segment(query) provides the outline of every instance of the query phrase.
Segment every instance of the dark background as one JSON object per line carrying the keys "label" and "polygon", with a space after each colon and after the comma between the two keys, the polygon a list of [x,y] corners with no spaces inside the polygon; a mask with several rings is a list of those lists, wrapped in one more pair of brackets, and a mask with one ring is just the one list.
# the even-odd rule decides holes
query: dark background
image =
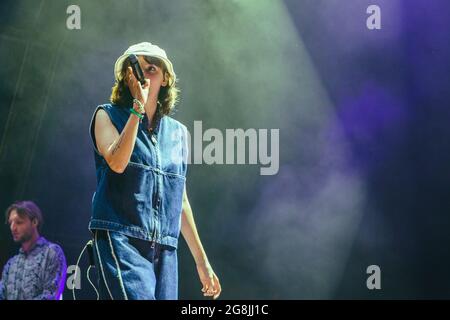
{"label": "dark background", "polygon": [[[450,2],[442,0],[367,0],[137,1],[5,1],[0,2],[0,207],[3,212],[14,200],[31,199],[39,205],[45,216],[44,237],[63,246],[69,266],[74,264],[90,234],[87,227],[90,216],[90,201],[96,185],[92,147],[87,129],[96,105],[107,102],[113,82],[113,63],[129,45],[146,40],[165,48],[180,80],[181,100],[173,117],[185,124],[192,133],[194,120],[203,120],[203,128],[280,129],[280,171],[274,176],[260,176],[259,165],[189,165],[187,187],[199,231],[210,260],[221,281],[224,299],[449,298],[450,236],[450,131],[449,120],[450,76]],[[183,239],[179,244],[180,299],[203,299],[194,262]],[[6,224],[0,228],[0,268],[17,251]],[[66,8],[72,3],[81,7],[81,30],[66,29]],[[373,3],[381,7],[382,30],[368,30],[366,8]],[[381,268],[381,290],[366,289],[366,268],[373,263]],[[79,298],[94,299],[94,293],[83,277]],[[66,288],[63,299],[71,299],[71,292]],[[86,256],[80,266],[85,274]]]}

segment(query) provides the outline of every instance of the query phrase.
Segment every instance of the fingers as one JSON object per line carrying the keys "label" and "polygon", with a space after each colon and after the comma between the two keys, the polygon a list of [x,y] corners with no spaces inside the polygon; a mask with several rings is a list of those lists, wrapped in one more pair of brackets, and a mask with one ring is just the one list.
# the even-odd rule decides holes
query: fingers
{"label": "fingers", "polygon": [[212,297],[215,299],[220,296],[221,291],[221,287],[218,279],[216,275],[214,273],[204,284],[202,291],[206,297]]}
{"label": "fingers", "polygon": [[136,95],[136,93],[138,89],[137,84],[138,86],[138,82],[133,72],[131,67],[128,67],[127,70],[126,77],[125,75],[125,80],[134,98]]}
{"label": "fingers", "polygon": [[214,295],[215,293],[215,291],[211,285],[206,291],[203,295],[206,297],[210,297]]}
{"label": "fingers", "polygon": [[201,291],[204,293],[204,296],[211,296],[211,288],[212,286],[211,279],[207,279],[209,280],[205,281],[203,287]]}
{"label": "fingers", "polygon": [[127,83],[130,88],[134,86],[134,85],[137,80],[135,77],[131,67],[128,67],[127,69],[126,78],[127,79],[125,79]]}
{"label": "fingers", "polygon": [[211,291],[213,287],[212,280],[213,282],[213,278],[211,277],[209,278],[204,280],[203,283],[203,287],[201,291],[205,294],[202,295],[206,296],[210,296],[212,295]]}
{"label": "fingers", "polygon": [[216,293],[213,298],[216,299],[220,296],[222,290],[219,279],[218,279],[216,275],[214,273],[214,277],[216,286]]}
{"label": "fingers", "polygon": [[142,86],[143,89],[146,89],[150,87],[150,79],[147,79],[146,77],[145,82]]}
{"label": "fingers", "polygon": [[132,96],[145,104],[147,95],[148,95],[148,91],[150,86],[150,79],[145,79],[145,81],[144,85],[141,85],[141,84],[137,79],[134,74],[131,67],[128,67],[127,70],[124,80],[127,84]]}
{"label": "fingers", "polygon": [[129,86],[129,87],[134,86],[132,87],[137,87],[137,84],[139,84],[141,88],[145,89],[149,87],[150,85],[150,79],[145,78],[145,83],[141,85],[141,84],[136,77],[133,72],[131,67],[128,67],[127,70],[127,76],[126,74],[127,79],[126,79]]}

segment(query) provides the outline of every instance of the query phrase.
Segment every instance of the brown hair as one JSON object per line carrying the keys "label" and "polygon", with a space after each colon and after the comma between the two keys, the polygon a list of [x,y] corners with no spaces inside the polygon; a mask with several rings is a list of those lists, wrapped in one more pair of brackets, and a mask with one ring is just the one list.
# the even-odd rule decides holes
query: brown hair
{"label": "brown hair", "polygon": [[23,217],[26,216],[31,220],[37,219],[38,225],[38,230],[40,234],[44,221],[41,211],[37,205],[32,201],[17,201],[10,205],[7,209],[5,213],[5,221],[8,225],[10,214],[15,209],[19,216]]}
{"label": "brown hair", "polygon": [[[161,68],[165,77],[169,76],[168,83],[165,87],[161,87],[158,96],[158,102],[160,105],[160,111],[161,115],[169,115],[178,100],[179,90],[176,85],[173,75],[168,72],[164,62],[159,59],[154,57],[144,56],[144,58],[149,64],[153,64]],[[129,58],[126,58],[122,65],[120,76],[120,80],[116,81],[112,88],[112,92],[110,98],[111,103],[116,104],[122,107],[127,107],[131,105],[133,98],[124,78],[127,69],[130,65]]]}

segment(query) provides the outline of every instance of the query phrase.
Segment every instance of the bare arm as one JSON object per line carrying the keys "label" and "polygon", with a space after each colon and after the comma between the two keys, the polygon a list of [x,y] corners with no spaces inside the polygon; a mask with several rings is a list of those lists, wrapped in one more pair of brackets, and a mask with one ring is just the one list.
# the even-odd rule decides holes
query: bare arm
{"label": "bare arm", "polygon": [[112,123],[108,115],[104,110],[100,109],[97,113],[95,119],[95,137],[97,145],[97,148],[108,164],[113,171],[121,174],[125,169],[130,159],[135,143],[139,125],[139,118],[133,114],[131,114],[125,126],[120,135]]}
{"label": "bare arm", "polygon": [[[108,115],[104,110],[100,109],[95,116],[95,128],[94,132],[97,146],[97,148],[112,170],[117,173],[122,173],[128,165],[134,147],[139,126],[139,118],[132,113],[120,135],[112,123]],[[147,101],[150,83],[148,78],[143,86],[137,81],[130,66],[126,75],[127,84],[130,89],[132,96],[139,100],[144,105]],[[134,105],[136,112],[137,106]]]}
{"label": "bare arm", "polygon": [[203,290],[205,296],[213,296],[215,300],[221,294],[221,286],[218,278],[214,272],[209,262],[198,233],[195,223],[192,211],[187,195],[186,189],[185,187],[183,195],[182,217],[181,224],[181,232],[186,241],[195,261],[200,280],[203,285],[202,292]]}
{"label": "bare arm", "polygon": [[195,223],[191,207],[187,195],[185,188],[183,195],[182,217],[181,230],[182,234],[185,239],[192,254],[196,264],[200,264],[204,263],[208,260],[200,239]]}

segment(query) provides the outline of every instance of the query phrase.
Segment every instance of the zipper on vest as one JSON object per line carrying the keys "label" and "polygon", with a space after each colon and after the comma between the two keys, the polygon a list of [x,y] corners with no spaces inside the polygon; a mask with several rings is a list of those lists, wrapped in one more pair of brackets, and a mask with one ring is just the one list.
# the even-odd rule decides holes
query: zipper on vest
{"label": "zipper on vest", "polygon": [[151,244],[151,248],[154,249],[156,240],[156,225],[155,227],[152,235]]}

